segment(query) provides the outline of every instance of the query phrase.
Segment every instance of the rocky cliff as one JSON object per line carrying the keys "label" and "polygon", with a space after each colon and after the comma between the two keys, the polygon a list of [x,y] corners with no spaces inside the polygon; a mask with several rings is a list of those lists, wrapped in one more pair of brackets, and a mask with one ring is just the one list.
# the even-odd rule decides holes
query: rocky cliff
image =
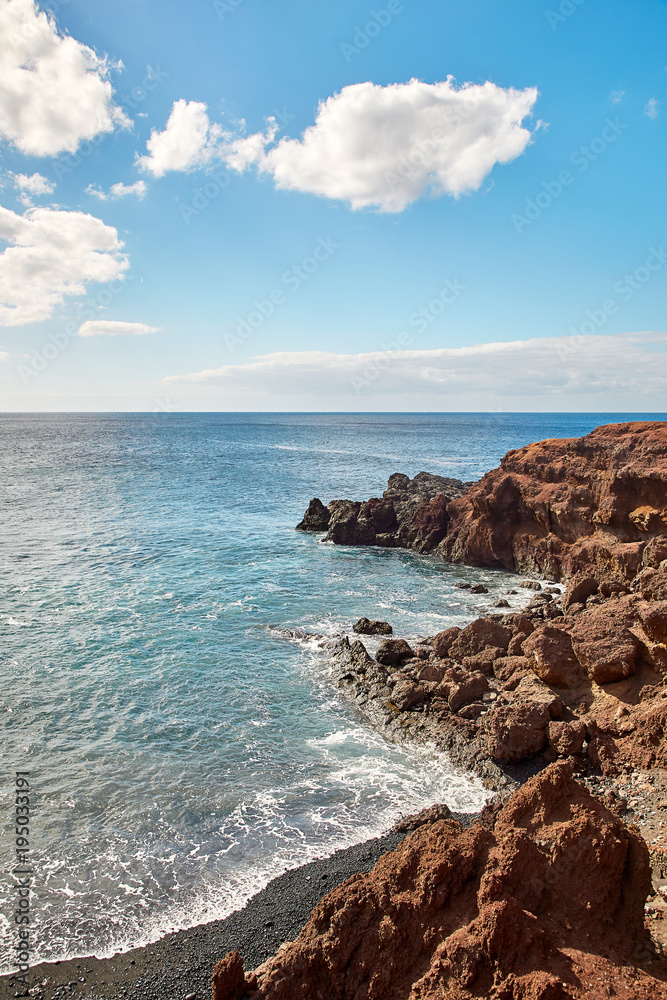
{"label": "rocky cliff", "polygon": [[667,995],[664,980],[651,972],[652,947],[644,929],[644,901],[651,885],[648,855],[642,840],[572,778],[572,763],[560,763],[530,780],[498,811],[489,810],[469,830],[449,819],[427,820],[393,852],[383,856],[370,874],[353,876],[320,901],[299,937],[246,977],[239,956],[232,953],[217,965],[213,978],[213,1000],[298,1000],[474,1000],[599,1000],[613,996],[627,1000],[649,1000]]}
{"label": "rocky cliff", "polygon": [[[503,773],[527,762],[540,772],[506,800],[493,806],[469,830],[433,812],[396,852],[384,856],[369,875],[354,876],[321,901],[301,935],[246,978],[239,956],[229,955],[215,968],[214,1000],[305,998],[309,1000],[581,1000],[667,998],[667,908],[661,896],[667,896],[667,423],[648,422],[603,426],[580,440],[550,440],[508,453],[499,467],[471,486],[421,473],[413,480],[393,475],[382,500],[313,502],[300,528],[322,531],[336,544],[401,545],[454,561],[532,573],[568,583],[564,596],[535,582],[535,596],[522,614],[491,615],[418,642],[397,637],[384,640],[373,658],[361,642],[340,641],[333,650],[334,682],[388,737],[432,739],[498,789],[503,787]],[[643,824],[628,828],[622,818]]]}
{"label": "rocky cliff", "polygon": [[444,558],[473,565],[495,566],[523,572],[530,571],[556,579],[568,579],[582,571],[607,587],[625,587],[642,568],[642,556],[650,540],[667,532],[667,431],[664,422],[634,422],[600,427],[581,439],[547,440],[507,453],[498,469],[489,472],[463,496],[448,504],[449,524],[447,534],[437,549]]}

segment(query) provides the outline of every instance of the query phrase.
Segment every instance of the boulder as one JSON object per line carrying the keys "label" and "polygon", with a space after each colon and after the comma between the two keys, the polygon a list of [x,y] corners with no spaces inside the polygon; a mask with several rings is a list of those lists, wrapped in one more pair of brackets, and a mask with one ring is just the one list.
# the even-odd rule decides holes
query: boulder
{"label": "boulder", "polygon": [[508,705],[501,705],[491,710],[485,718],[483,727],[486,736],[488,753],[496,760],[503,763],[515,763],[533,756],[542,751],[547,744],[550,715],[548,707],[544,703],[522,700],[518,700]]}
{"label": "boulder", "polygon": [[557,721],[550,721],[548,728],[548,736],[549,746],[557,753],[562,756],[581,754],[586,734],[586,728],[584,723],[580,721],[569,722]]}
{"label": "boulder", "polygon": [[523,643],[523,652],[528,659],[532,670],[546,684],[565,689],[578,687],[585,680],[586,675],[573,651],[571,638],[567,631],[554,625],[543,625],[534,631]]}
{"label": "boulder", "polygon": [[593,607],[576,616],[570,628],[573,649],[578,661],[585,669],[592,680],[600,685],[622,680],[636,671],[639,646],[638,638],[629,630],[637,621],[637,614],[628,598],[617,598]]}
{"label": "boulder", "polygon": [[313,498],[310,503],[302,521],[297,525],[296,530],[306,531],[323,532],[327,531],[330,519],[330,512],[318,498]]}
{"label": "boulder", "polygon": [[378,620],[370,620],[365,617],[361,617],[353,626],[354,633],[369,635],[391,635],[393,632],[392,626],[386,622]]}
{"label": "boulder", "polygon": [[392,703],[401,711],[407,711],[416,706],[423,704],[426,698],[426,689],[420,684],[416,683],[410,679],[402,679],[393,687],[391,699]]}
{"label": "boulder", "polygon": [[242,958],[236,950],[229,953],[215,965],[212,977],[212,1000],[239,1000],[247,995],[248,989],[254,989],[257,985],[256,977],[251,976],[246,980]]}
{"label": "boulder", "polygon": [[405,639],[387,639],[381,643],[376,653],[376,660],[380,663],[386,666],[395,666],[409,658],[414,657],[414,652]]}
{"label": "boulder", "polygon": [[587,598],[598,592],[598,582],[595,577],[585,572],[579,572],[568,582],[565,594],[562,603],[563,610],[566,611],[573,605],[578,604],[585,604]]}
{"label": "boulder", "polygon": [[435,635],[432,641],[432,646],[437,656],[444,658],[448,657],[450,648],[461,632],[460,628],[453,626]]}
{"label": "boulder", "polygon": [[452,712],[457,712],[461,707],[477,700],[489,689],[489,684],[487,678],[481,673],[472,673],[457,683],[452,684],[449,691],[448,702],[449,707]]}
{"label": "boulder", "polygon": [[465,656],[472,656],[481,652],[488,647],[499,647],[502,651],[506,650],[512,637],[512,632],[508,627],[487,618],[479,618],[463,629],[450,646],[448,654],[450,658],[461,662]]}

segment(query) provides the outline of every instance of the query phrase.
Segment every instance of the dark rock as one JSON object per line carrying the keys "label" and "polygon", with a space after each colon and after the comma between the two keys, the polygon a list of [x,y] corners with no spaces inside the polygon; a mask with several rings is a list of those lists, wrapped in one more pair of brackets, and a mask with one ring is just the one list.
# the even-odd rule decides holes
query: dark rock
{"label": "dark rock", "polygon": [[330,512],[317,497],[311,500],[311,501],[302,521],[297,526],[296,530],[323,532],[328,529],[330,520]]}
{"label": "dark rock", "polygon": [[369,635],[391,635],[393,632],[392,626],[386,622],[378,620],[370,620],[365,617],[361,617],[353,626],[354,633]]}
{"label": "dark rock", "polygon": [[414,656],[414,652],[405,639],[389,639],[383,641],[379,647],[375,657],[378,662],[386,666],[395,666],[407,659]]}

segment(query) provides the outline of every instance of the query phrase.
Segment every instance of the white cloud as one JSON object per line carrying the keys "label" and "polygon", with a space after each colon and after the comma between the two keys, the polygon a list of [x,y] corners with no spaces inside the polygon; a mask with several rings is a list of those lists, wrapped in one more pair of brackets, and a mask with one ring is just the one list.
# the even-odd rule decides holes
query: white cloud
{"label": "white cloud", "polygon": [[161,328],[146,325],[142,323],[118,321],[96,320],[84,322],[79,330],[79,336],[85,337],[104,336],[135,335],[144,335],[159,332]]}
{"label": "white cloud", "polygon": [[228,165],[241,172],[254,163],[261,172],[270,174],[278,188],[303,191],[348,202],[353,209],[370,208],[397,213],[426,193],[458,195],[478,189],[496,163],[507,163],[519,156],[531,141],[532,132],[521,124],[531,113],[538,95],[537,89],[505,89],[490,83],[455,86],[452,76],[445,81],[430,85],[414,79],[407,83],[381,86],[368,82],[351,85],[319,104],[315,124],[307,128],[300,140],[285,137],[267,152],[266,147],[275,137],[275,124],[270,119],[268,132],[228,142],[221,152]]}
{"label": "white cloud", "polygon": [[91,215],[42,207],[33,208],[20,215],[0,206],[0,238],[10,244],[0,255],[0,326],[19,326],[48,319],[66,296],[85,294],[86,284],[93,282],[109,282],[121,279],[129,264],[116,230]]}
{"label": "white cloud", "polygon": [[625,91],[616,90],[611,92],[610,99],[612,104],[616,104],[621,103],[625,95]]}
{"label": "white cloud", "polygon": [[19,190],[18,199],[27,207],[31,207],[32,203],[31,196],[39,196],[52,193],[55,188],[55,184],[42,175],[37,172],[29,176],[25,174],[15,174],[10,171],[9,175],[14,187]]}
{"label": "white cloud", "polygon": [[159,178],[169,171],[189,171],[210,161],[214,155],[218,141],[223,134],[220,125],[210,123],[206,103],[181,100],[175,101],[165,128],[162,132],[153,129],[147,144],[148,154],[136,157],[136,162],[140,169]]}
{"label": "white cloud", "polygon": [[12,174],[11,176],[15,187],[21,190],[37,196],[52,193],[55,188],[55,184],[39,173],[36,172],[29,176],[25,174]]}
{"label": "white cloud", "polygon": [[90,184],[86,189],[87,194],[94,196],[103,201],[111,199],[114,200],[132,195],[134,195],[142,200],[147,191],[147,185],[145,181],[140,180],[128,186],[119,181],[112,185],[108,193],[104,192],[98,185]]}
{"label": "white cloud", "polygon": [[643,111],[644,115],[654,120],[658,118],[660,111],[660,101],[654,97],[651,97],[645,106]]}
{"label": "white cloud", "polygon": [[405,396],[430,397],[446,408],[448,399],[478,394],[484,398],[501,397],[588,397],[608,393],[622,395],[630,393],[640,397],[667,392],[667,333],[635,333],[623,335],[539,338],[430,350],[393,350],[354,354],[339,354],[320,351],[280,352],[250,358],[245,362],[163,379],[168,384],[213,385],[228,391],[262,394],[355,397],[362,401],[365,396],[386,395],[399,403]]}
{"label": "white cloud", "polygon": [[0,0],[0,36],[3,40],[0,50],[0,135],[26,155],[53,156],[63,151],[74,152],[81,142],[130,124],[122,109],[114,104],[112,87],[108,77],[111,67],[107,59],[99,57],[92,49],[69,36],[59,34],[54,21],[38,8],[34,0]]}

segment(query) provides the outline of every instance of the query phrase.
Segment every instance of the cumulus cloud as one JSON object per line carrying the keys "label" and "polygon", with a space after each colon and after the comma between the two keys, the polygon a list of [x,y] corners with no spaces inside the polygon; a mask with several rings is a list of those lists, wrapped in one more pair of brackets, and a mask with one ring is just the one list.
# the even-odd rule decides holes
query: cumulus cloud
{"label": "cumulus cloud", "polygon": [[653,97],[649,99],[643,110],[644,115],[654,120],[658,118],[660,111],[660,102],[657,98]]}
{"label": "cumulus cloud", "polygon": [[55,184],[39,173],[36,172],[29,176],[25,174],[11,174],[12,179],[15,187],[30,194],[38,196],[52,193],[55,187]]}
{"label": "cumulus cloud", "polygon": [[648,395],[667,392],[667,333],[638,333],[612,336],[600,335],[530,339],[433,350],[387,350],[358,354],[339,354],[320,351],[280,352],[254,357],[244,362],[164,379],[165,383],[205,385],[258,394],[305,394],[311,396],[388,395],[397,401],[406,396],[430,397],[446,408],[448,398],[472,395],[487,397],[587,397],[606,393]]}
{"label": "cumulus cloud", "polygon": [[10,244],[0,255],[0,326],[19,326],[48,319],[66,297],[85,294],[86,284],[93,282],[111,282],[121,278],[129,265],[116,229],[88,214],[43,207],[33,208],[20,215],[0,206],[0,238]]}
{"label": "cumulus cloud", "polygon": [[382,86],[368,82],[351,85],[319,104],[315,122],[297,139],[285,137],[267,151],[275,136],[275,123],[270,119],[267,131],[224,144],[222,154],[228,165],[240,172],[255,164],[260,172],[272,175],[277,188],[301,191],[348,202],[353,209],[372,208],[387,212],[399,212],[429,191],[434,195],[450,194],[456,196],[479,188],[496,163],[507,163],[519,156],[531,141],[532,132],[521,124],[532,111],[538,95],[536,88],[521,90],[500,87],[492,83],[455,85],[452,76],[432,85],[414,79],[407,83]]}
{"label": "cumulus cloud", "polygon": [[135,335],[144,335],[159,332],[161,328],[147,325],[143,323],[118,321],[97,320],[83,322],[79,330],[79,336],[85,337],[104,336]]}
{"label": "cumulus cloud", "polygon": [[39,196],[52,193],[55,188],[55,184],[42,175],[36,172],[30,176],[22,173],[17,174],[10,172],[9,175],[13,185],[19,192],[18,199],[27,207],[32,207],[32,196]]}
{"label": "cumulus cloud", "polygon": [[140,169],[159,178],[169,171],[188,171],[207,163],[215,156],[216,148],[223,131],[219,125],[210,122],[206,103],[181,100],[175,101],[164,131],[153,129],[147,144],[148,153],[135,159]]}
{"label": "cumulus cloud", "polygon": [[106,58],[101,58],[92,49],[69,36],[59,34],[54,21],[38,8],[34,0],[3,0],[0,4],[0,35],[3,41],[0,51],[0,137],[6,139],[25,155],[53,156],[63,151],[74,152],[81,142],[130,124],[122,109],[114,103],[112,86],[108,78],[111,66]]}
{"label": "cumulus cloud", "polygon": [[143,199],[148,189],[145,181],[141,180],[129,185],[119,182],[112,185],[108,192],[106,192],[96,184],[90,184],[86,189],[86,193],[95,197],[103,201],[110,200],[115,200],[133,195],[141,199]]}
{"label": "cumulus cloud", "polygon": [[611,104],[616,104],[621,103],[625,95],[625,91],[617,90],[613,90],[610,96]]}

